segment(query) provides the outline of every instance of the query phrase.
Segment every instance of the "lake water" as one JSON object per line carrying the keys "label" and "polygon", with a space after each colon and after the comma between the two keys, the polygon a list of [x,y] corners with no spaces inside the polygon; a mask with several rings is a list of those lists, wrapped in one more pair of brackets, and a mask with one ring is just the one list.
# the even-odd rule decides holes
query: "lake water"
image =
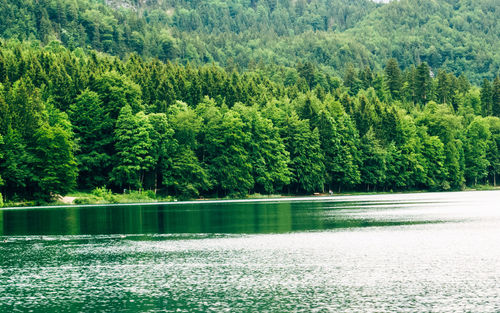
{"label": "lake water", "polygon": [[0,209],[0,312],[259,312],[500,312],[500,191],[406,194],[301,199],[297,200],[190,203],[14,209]]}

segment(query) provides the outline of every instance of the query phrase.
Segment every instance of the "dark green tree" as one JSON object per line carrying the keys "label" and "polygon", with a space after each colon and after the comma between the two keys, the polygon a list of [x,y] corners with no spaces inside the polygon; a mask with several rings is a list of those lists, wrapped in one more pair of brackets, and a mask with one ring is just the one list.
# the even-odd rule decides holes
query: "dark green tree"
{"label": "dark green tree", "polygon": [[431,80],[430,73],[430,69],[428,65],[424,62],[419,65],[416,72],[415,79],[415,88],[414,92],[416,97],[417,102],[421,104],[426,104],[430,99]]}
{"label": "dark green tree", "polygon": [[291,183],[294,188],[294,192],[309,192],[322,191],[324,186],[325,181],[323,157],[321,149],[321,145],[319,137],[319,132],[317,128],[311,131],[308,120],[300,120],[296,113],[294,111],[286,120],[284,132],[286,134],[284,139],[285,145],[290,154],[290,170],[292,174],[291,179]]}
{"label": "dark green tree", "polygon": [[490,140],[491,134],[487,120],[481,117],[476,117],[467,128],[466,133],[465,156],[466,167],[465,174],[467,181],[476,185],[480,181],[487,177],[488,171],[490,164],[487,157],[488,145],[488,141]]}
{"label": "dark green tree", "polygon": [[132,109],[129,105],[125,105],[121,110],[115,128],[115,141],[116,157],[115,164],[111,173],[110,181],[121,188],[125,187],[129,189],[141,189],[143,186],[144,174],[153,167],[154,160],[152,156],[152,142],[149,136],[151,130],[151,126],[146,115],[142,111],[134,115]]}
{"label": "dark green tree", "polygon": [[258,192],[262,192],[270,194],[281,189],[290,182],[290,172],[288,168],[289,159],[289,155],[286,150],[277,128],[273,125],[272,121],[263,117],[259,111],[257,106],[248,107],[238,104],[234,108],[240,115],[245,125],[244,130],[252,136],[246,149],[249,153],[249,157],[252,167],[252,175],[255,181],[255,185],[254,189]]}
{"label": "dark green tree", "polygon": [[500,78],[498,75],[493,82],[492,99],[492,115],[497,116],[495,117],[500,117]]}
{"label": "dark green tree", "polygon": [[401,71],[398,64],[397,60],[391,57],[387,62],[385,69],[385,81],[387,85],[388,90],[393,100],[394,99],[400,99],[400,93],[402,85]]}
{"label": "dark green tree", "polygon": [[108,136],[109,131],[114,128],[113,121],[105,111],[101,100],[97,93],[86,89],[76,98],[76,102],[70,106],[70,118],[74,127],[75,137],[77,138],[78,150],[76,156],[80,173],[78,178],[79,186],[85,188],[93,188],[103,186],[107,183],[109,178],[107,175],[111,169],[111,163],[110,146],[113,145],[113,137]]}
{"label": "dark green tree", "polygon": [[492,115],[493,109],[493,91],[491,83],[486,79],[484,79],[481,86],[481,95],[480,93],[481,100],[482,112],[483,116],[485,116]]}
{"label": "dark green tree", "polygon": [[249,153],[246,149],[249,145],[251,139],[250,134],[244,132],[244,124],[239,113],[229,110],[223,114],[218,118],[214,118],[208,121],[206,127],[206,143],[208,144],[204,158],[207,165],[211,178],[215,185],[218,194],[220,190],[224,195],[245,195],[254,187],[254,180],[252,176],[252,166]]}
{"label": "dark green tree", "polygon": [[386,178],[387,164],[386,156],[387,152],[382,146],[376,137],[372,128],[370,128],[366,134],[360,139],[360,148],[362,164],[360,169],[361,181],[366,187],[366,191],[377,190],[377,187],[383,186]]}

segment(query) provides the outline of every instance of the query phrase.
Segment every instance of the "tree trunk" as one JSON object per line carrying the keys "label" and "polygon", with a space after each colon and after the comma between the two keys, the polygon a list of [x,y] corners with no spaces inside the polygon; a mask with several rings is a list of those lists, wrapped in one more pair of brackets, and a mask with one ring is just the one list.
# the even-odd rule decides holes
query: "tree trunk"
{"label": "tree trunk", "polygon": [[155,187],[154,192],[156,196],[157,191],[158,179],[158,172],[156,168],[155,171]]}

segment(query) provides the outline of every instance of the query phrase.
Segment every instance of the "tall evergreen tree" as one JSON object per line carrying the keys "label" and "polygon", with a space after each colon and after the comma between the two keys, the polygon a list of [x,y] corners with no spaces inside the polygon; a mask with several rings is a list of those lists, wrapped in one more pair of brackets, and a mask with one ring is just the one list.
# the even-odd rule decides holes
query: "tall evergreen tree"
{"label": "tall evergreen tree", "polygon": [[500,117],[500,78],[498,75],[493,82],[492,99],[492,115],[497,116],[495,117]]}
{"label": "tall evergreen tree", "polygon": [[152,143],[149,135],[152,129],[147,117],[142,111],[134,115],[132,109],[129,105],[125,105],[121,110],[115,128],[115,144],[117,153],[114,167],[111,173],[111,182],[122,188],[134,189],[143,187],[144,173],[153,167],[152,147]]}
{"label": "tall evergreen tree", "polygon": [[290,173],[288,167],[289,159],[289,155],[286,150],[277,128],[273,125],[272,121],[263,117],[256,106],[250,107],[246,107],[242,105],[236,105],[235,110],[240,113],[242,119],[245,125],[245,131],[251,134],[251,138],[247,149],[252,167],[252,175],[255,181],[255,190],[259,192],[271,193],[281,190],[284,186],[290,182]]}
{"label": "tall evergreen tree", "polygon": [[393,99],[399,99],[402,83],[401,72],[397,60],[393,58],[389,59],[385,68],[385,80],[390,94]]}
{"label": "tall evergreen tree", "polygon": [[84,188],[93,188],[103,186],[107,184],[109,178],[107,175],[111,169],[111,156],[109,153],[109,146],[113,144],[113,137],[107,135],[107,132],[114,127],[113,122],[108,113],[106,113],[103,107],[102,101],[97,93],[86,89],[76,98],[76,102],[70,106],[70,118],[74,126],[74,130],[78,145],[77,158],[78,165],[80,172],[78,179],[79,185]]}
{"label": "tall evergreen tree", "polygon": [[215,183],[218,191],[222,191],[224,195],[245,195],[254,187],[254,180],[252,176],[252,166],[249,154],[246,148],[249,144],[250,140],[250,134],[244,132],[244,124],[239,113],[229,110],[221,116],[208,121],[206,136],[207,143],[205,161],[212,179]]}
{"label": "tall evergreen tree", "polygon": [[300,120],[296,113],[292,111],[292,114],[287,118],[285,131],[286,137],[284,138],[287,149],[290,153],[290,170],[292,173],[291,183],[295,188],[294,192],[309,192],[322,191],[325,183],[324,174],[324,167],[323,158],[319,136],[319,132],[317,128],[311,131],[308,120]]}
{"label": "tall evergreen tree", "polygon": [[481,86],[481,104],[483,116],[487,116],[492,114],[493,110],[493,89],[491,83],[486,79],[484,79]]}
{"label": "tall evergreen tree", "polygon": [[431,84],[430,69],[428,65],[424,62],[419,65],[416,72],[415,79],[415,94],[417,102],[421,104],[426,104],[430,99],[430,92]]}
{"label": "tall evergreen tree", "polygon": [[487,177],[488,172],[487,170],[490,164],[487,158],[488,142],[490,140],[491,134],[487,120],[481,117],[476,117],[467,128],[466,136],[465,155],[466,168],[465,175],[467,180],[475,185]]}
{"label": "tall evergreen tree", "polygon": [[366,187],[366,191],[374,190],[378,187],[382,186],[385,181],[387,168],[386,151],[382,146],[376,137],[372,128],[370,128],[366,134],[360,139],[360,146],[362,165],[360,169],[361,181]]}

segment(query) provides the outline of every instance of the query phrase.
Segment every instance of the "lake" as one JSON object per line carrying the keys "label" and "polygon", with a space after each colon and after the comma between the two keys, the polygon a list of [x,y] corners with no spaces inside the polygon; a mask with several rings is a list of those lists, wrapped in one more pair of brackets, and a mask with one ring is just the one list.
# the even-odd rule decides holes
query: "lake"
{"label": "lake", "polygon": [[402,194],[305,198],[258,201],[235,201],[126,205],[0,209],[0,312],[246,312],[500,312],[500,191]]}

